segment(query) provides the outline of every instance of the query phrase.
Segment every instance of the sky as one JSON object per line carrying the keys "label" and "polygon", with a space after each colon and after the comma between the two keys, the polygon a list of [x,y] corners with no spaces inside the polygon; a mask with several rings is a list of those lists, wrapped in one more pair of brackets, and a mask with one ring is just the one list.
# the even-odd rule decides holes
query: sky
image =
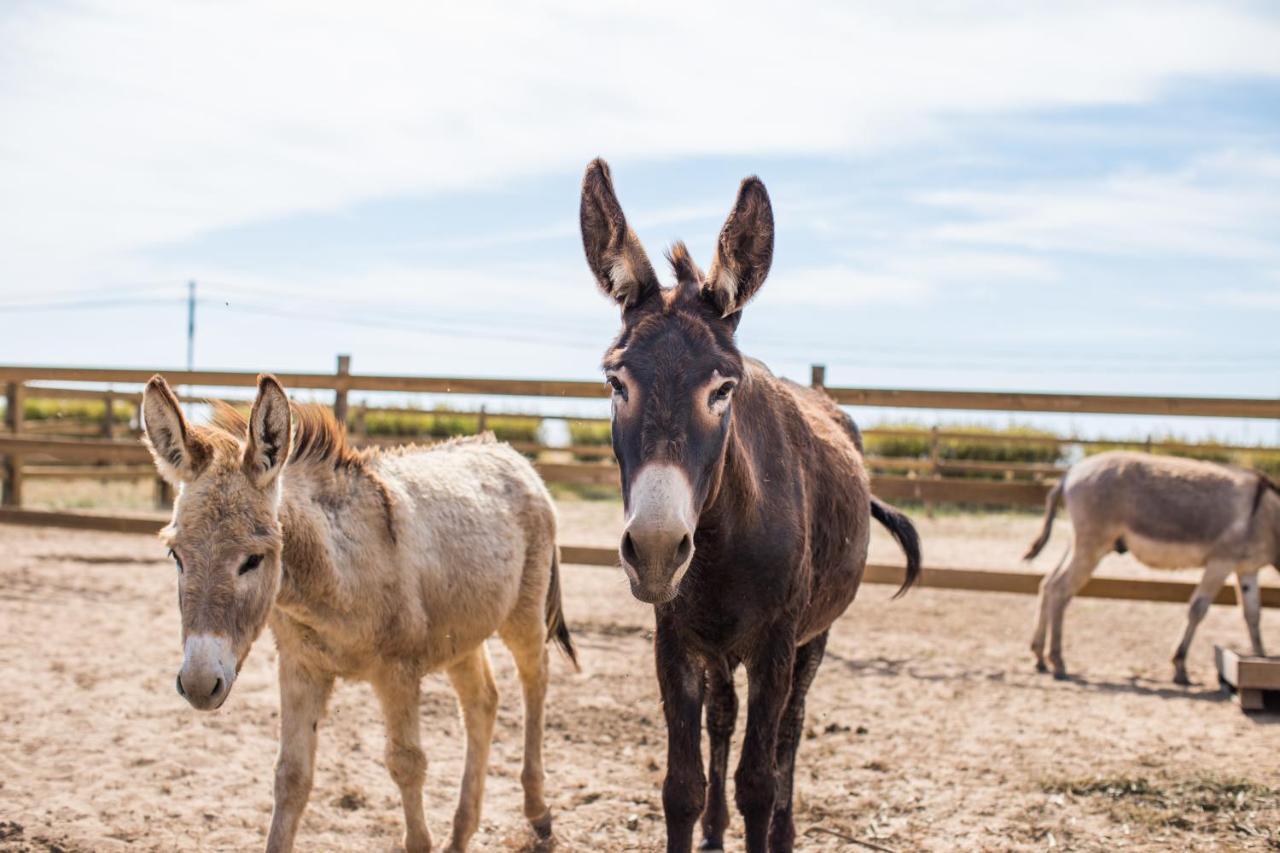
{"label": "sky", "polygon": [[[824,362],[829,385],[1280,397],[1280,11],[1266,3],[670,3],[416,4],[15,2],[0,8],[0,363],[179,368],[186,362],[186,282],[197,281],[197,368],[324,371],[349,352],[356,372],[591,379],[618,323],[616,308],[598,293],[584,261],[576,223],[582,168],[595,155],[609,160],[623,208],[656,262],[672,239],[684,239],[704,266],[742,176],[759,174],[774,201],[777,236],[773,272],[739,327],[741,349],[795,379]],[[1090,434],[1165,432],[1280,442],[1276,424],[1112,418],[1020,418]],[[863,411],[863,420],[944,415]],[[1007,415],[949,417],[1005,423]]]}

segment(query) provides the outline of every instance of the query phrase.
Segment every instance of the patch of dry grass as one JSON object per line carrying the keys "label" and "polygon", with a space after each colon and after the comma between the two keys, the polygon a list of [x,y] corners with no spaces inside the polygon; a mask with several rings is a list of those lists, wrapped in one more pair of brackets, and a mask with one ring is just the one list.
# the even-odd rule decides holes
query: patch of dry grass
{"label": "patch of dry grass", "polygon": [[1140,827],[1158,832],[1166,831],[1188,843],[1198,836],[1220,839],[1233,836],[1243,845],[1261,849],[1280,849],[1280,790],[1238,778],[1210,777],[1160,780],[1139,776],[1096,776],[1080,779],[1046,781],[1042,786],[1044,793],[1066,797],[1074,804],[1103,813],[1116,825]]}

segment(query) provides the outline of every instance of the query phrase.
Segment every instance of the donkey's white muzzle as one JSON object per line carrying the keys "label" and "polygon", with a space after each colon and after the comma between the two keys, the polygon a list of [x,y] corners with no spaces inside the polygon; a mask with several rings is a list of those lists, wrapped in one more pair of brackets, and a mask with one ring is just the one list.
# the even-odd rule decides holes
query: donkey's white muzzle
{"label": "donkey's white muzzle", "polygon": [[652,463],[641,468],[629,490],[629,512],[620,547],[621,563],[630,581],[633,594],[643,602],[660,603],[673,599],[693,557],[693,540],[697,519],[693,506],[692,488],[686,473],[677,466]]}
{"label": "donkey's white muzzle", "polygon": [[229,693],[236,677],[236,657],[228,639],[220,636],[200,634],[188,636],[185,643],[183,663],[178,675],[176,685],[177,691],[195,708],[201,710],[213,710],[221,705]]}

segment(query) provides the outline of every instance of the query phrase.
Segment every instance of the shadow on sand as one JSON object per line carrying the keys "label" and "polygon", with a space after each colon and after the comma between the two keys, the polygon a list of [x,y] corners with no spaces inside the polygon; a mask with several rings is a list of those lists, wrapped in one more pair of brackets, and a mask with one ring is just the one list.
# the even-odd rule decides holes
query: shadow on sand
{"label": "shadow on sand", "polygon": [[[1054,680],[1051,675],[1037,673],[1029,666],[1023,671],[958,667],[952,667],[940,661],[933,667],[913,663],[912,659],[879,657],[856,659],[828,650],[826,660],[840,664],[848,671],[859,676],[906,677],[918,681],[934,683],[959,682],[991,682],[1014,688],[1046,691],[1063,688],[1054,685],[1069,684],[1084,690],[1100,694],[1126,694],[1172,700],[1186,700],[1213,703],[1233,702],[1231,695],[1216,683],[1208,684],[1197,683],[1183,688],[1168,682],[1140,677],[1117,680],[1094,679],[1084,675],[1071,675],[1061,680]],[[1266,711],[1249,713],[1247,717],[1260,725],[1280,724],[1280,712]]]}

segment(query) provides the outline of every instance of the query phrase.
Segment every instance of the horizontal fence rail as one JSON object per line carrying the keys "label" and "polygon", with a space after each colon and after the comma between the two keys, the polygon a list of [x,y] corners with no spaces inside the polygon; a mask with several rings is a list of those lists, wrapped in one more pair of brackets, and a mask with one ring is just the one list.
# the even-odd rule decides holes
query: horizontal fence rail
{"label": "horizontal fence rail", "polygon": [[[1280,419],[1280,399],[1217,397],[1178,397],[1135,395],[1057,394],[1031,392],[956,391],[831,387],[823,385],[824,390],[839,404],[877,407],[999,411],[1037,413],[1124,414],[1263,419]],[[603,398],[610,394],[606,385],[600,381],[375,375],[348,373],[284,373],[274,374],[287,388],[382,392],[438,393],[535,397]],[[66,382],[143,385],[159,371],[171,385],[190,385],[206,387],[255,387],[258,373],[238,371],[135,370],[130,369],[0,366],[0,382]]]}
{"label": "horizontal fence rail", "polygon": [[[0,508],[0,523],[22,524],[117,533],[155,535],[169,522],[154,516],[110,516],[82,513]],[[1044,576],[1038,573],[962,568],[925,567],[918,585],[924,588],[1037,595]],[[1101,577],[1092,577],[1077,595],[1095,598],[1180,603],[1188,602],[1197,585],[1191,582]],[[561,545],[561,561],[566,564],[611,567],[619,565],[616,549],[586,546]],[[867,583],[896,585],[902,583],[904,570],[901,566],[871,563],[867,565],[863,580]],[[1280,609],[1280,587],[1262,586],[1261,591],[1262,606]],[[1224,605],[1236,604],[1234,588],[1224,586],[1214,599],[1214,603]]]}

